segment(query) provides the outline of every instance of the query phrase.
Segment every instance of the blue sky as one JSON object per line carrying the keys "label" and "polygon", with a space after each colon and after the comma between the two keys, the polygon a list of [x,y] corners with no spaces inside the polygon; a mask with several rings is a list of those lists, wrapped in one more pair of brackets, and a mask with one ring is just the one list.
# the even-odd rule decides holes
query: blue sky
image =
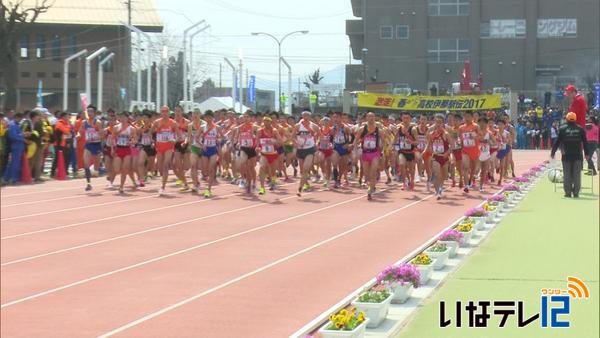
{"label": "blue sky", "polygon": [[[223,56],[227,57],[237,65],[240,50],[250,74],[257,76],[257,88],[275,89],[277,85],[277,50],[275,41],[265,36],[251,36],[250,32],[267,32],[279,37],[296,30],[310,30],[308,35],[293,35],[286,39],[281,52],[291,65],[294,79],[303,78],[317,68],[326,74],[325,83],[343,83],[343,65],[349,61],[349,42],[345,32],[345,20],[353,17],[349,0],[305,0],[301,1],[267,0],[242,1],[237,0],[154,0],[165,26],[166,31],[172,41],[173,47],[180,46],[184,29],[194,22],[204,19],[212,27],[204,33],[199,34],[194,41],[195,51],[194,58],[203,64],[203,77],[211,77],[218,85],[219,71],[219,63],[223,63],[222,86],[231,86],[232,73],[223,62]],[[287,72],[284,67],[282,71],[283,88],[287,88]],[[292,87],[297,90],[297,79]]]}

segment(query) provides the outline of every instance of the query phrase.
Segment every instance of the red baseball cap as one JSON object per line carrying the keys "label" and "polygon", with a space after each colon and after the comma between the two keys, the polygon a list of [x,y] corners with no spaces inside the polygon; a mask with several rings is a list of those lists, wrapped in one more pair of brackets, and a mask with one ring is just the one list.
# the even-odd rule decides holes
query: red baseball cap
{"label": "red baseball cap", "polygon": [[565,92],[567,92],[567,93],[571,91],[577,91],[576,87],[574,85],[570,84],[565,87]]}

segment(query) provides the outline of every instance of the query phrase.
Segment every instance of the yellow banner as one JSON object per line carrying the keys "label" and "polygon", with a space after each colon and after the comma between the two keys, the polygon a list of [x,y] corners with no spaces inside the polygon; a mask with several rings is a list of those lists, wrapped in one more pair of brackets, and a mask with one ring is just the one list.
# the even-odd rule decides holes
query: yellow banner
{"label": "yellow banner", "polygon": [[372,93],[358,93],[358,106],[367,108],[388,109],[411,111],[430,111],[463,110],[488,110],[501,108],[501,95],[472,95],[450,96],[410,96]]}

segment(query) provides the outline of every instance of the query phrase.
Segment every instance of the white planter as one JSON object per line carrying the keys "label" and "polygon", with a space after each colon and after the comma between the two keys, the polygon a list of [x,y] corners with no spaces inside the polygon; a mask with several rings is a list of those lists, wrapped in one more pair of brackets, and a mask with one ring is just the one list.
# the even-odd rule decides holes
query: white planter
{"label": "white planter", "polygon": [[488,215],[485,222],[483,223],[494,223],[495,219],[499,209],[499,205],[496,205],[494,210],[492,211],[488,211]]}
{"label": "white planter", "polygon": [[412,263],[419,271],[420,273],[420,285],[424,285],[430,280],[434,262],[432,261],[433,262],[427,265],[424,265]]}
{"label": "white planter", "polygon": [[446,264],[449,257],[450,251],[448,247],[445,251],[441,252],[437,252],[426,250],[425,253],[433,259],[434,259],[434,261],[432,265],[433,270],[439,270],[443,268]]}
{"label": "white planter", "polygon": [[471,216],[473,217],[468,217],[470,218],[474,221],[473,228],[476,230],[480,230],[484,227],[487,216],[478,217],[476,216]]}
{"label": "white planter", "polygon": [[379,303],[363,303],[356,300],[351,303],[356,307],[358,311],[364,312],[366,316],[369,320],[369,323],[365,326],[368,328],[376,328],[384,321],[387,316],[393,295],[391,293],[383,302]]}
{"label": "white planter", "polygon": [[410,283],[405,283],[402,285],[399,283],[392,283],[391,286],[392,294],[392,298],[391,303],[396,304],[400,304],[405,303],[412,294],[414,289],[413,285]]}
{"label": "white planter", "polygon": [[441,243],[446,244],[449,250],[449,256],[450,258],[454,257],[459,246],[459,243],[455,241],[440,241],[440,240],[437,242]]}
{"label": "white planter", "polygon": [[349,331],[327,330],[327,328],[333,324],[329,321],[322,327],[318,331],[322,338],[361,338],[365,336],[365,330],[369,320],[368,318],[353,330]]}
{"label": "white planter", "polygon": [[468,232],[460,232],[464,235],[463,240],[462,246],[470,246],[470,240],[472,237],[474,231],[472,230]]}

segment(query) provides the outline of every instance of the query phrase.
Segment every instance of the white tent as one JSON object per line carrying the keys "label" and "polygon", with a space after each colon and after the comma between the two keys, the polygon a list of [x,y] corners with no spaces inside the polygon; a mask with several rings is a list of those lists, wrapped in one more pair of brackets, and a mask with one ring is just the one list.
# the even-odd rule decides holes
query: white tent
{"label": "white tent", "polygon": [[235,102],[231,97],[212,97],[202,102],[198,106],[202,113],[208,110],[216,111],[218,110],[225,109],[234,108],[234,110],[239,113],[243,113],[250,108],[246,106],[242,105],[242,111],[238,112],[239,108],[239,103]]}

